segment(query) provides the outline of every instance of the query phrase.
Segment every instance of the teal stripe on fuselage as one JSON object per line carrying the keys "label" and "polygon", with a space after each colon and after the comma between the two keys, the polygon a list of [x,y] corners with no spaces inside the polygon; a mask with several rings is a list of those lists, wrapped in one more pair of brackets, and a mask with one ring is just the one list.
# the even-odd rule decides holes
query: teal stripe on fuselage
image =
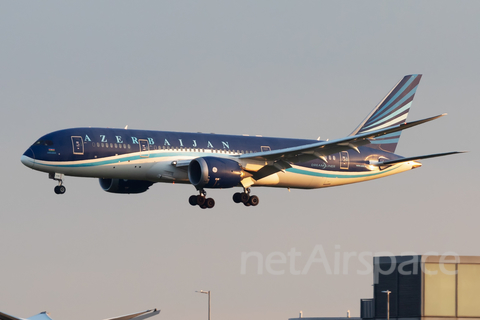
{"label": "teal stripe on fuselage", "polygon": [[[171,153],[151,154],[150,153],[149,157],[142,157],[139,155],[119,158],[115,159],[107,160],[101,160],[93,162],[84,163],[66,164],[62,164],[60,161],[55,164],[37,163],[45,166],[69,168],[80,167],[90,167],[107,165],[112,164],[116,164],[131,161],[140,160],[144,159],[145,160],[154,158],[158,158],[176,156],[199,156],[198,154],[190,153],[175,153],[169,152]],[[91,160],[78,160],[78,162],[89,161]]]}

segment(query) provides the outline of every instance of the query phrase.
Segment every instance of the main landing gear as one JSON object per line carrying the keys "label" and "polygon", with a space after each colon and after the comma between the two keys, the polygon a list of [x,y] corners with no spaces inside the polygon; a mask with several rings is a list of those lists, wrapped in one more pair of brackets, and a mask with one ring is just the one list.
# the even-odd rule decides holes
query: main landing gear
{"label": "main landing gear", "polygon": [[[189,197],[189,201],[190,205],[194,206],[198,205],[202,209],[212,208],[215,206],[215,202],[213,198],[206,198],[206,191],[202,189],[203,190],[199,190],[200,195],[193,195]],[[233,196],[233,201],[236,203],[242,203],[246,206],[255,206],[259,204],[259,198],[255,195],[250,195],[250,188],[246,188],[243,193],[236,192]]]}
{"label": "main landing gear", "polygon": [[203,209],[212,208],[215,206],[215,202],[213,198],[206,198],[206,191],[202,190],[200,190],[200,194],[198,195],[193,195],[189,197],[189,203],[193,206],[197,205],[201,208]]}
{"label": "main landing gear", "polygon": [[63,186],[63,180],[64,174],[53,173],[49,173],[49,178],[59,182],[57,186],[55,186],[54,191],[57,194],[63,194],[66,192],[66,188],[67,187]]}
{"label": "main landing gear", "polygon": [[259,200],[258,196],[254,195],[250,195],[250,188],[246,188],[243,193],[238,193],[238,192],[233,195],[233,201],[236,203],[242,203],[246,206],[255,206],[259,204]]}

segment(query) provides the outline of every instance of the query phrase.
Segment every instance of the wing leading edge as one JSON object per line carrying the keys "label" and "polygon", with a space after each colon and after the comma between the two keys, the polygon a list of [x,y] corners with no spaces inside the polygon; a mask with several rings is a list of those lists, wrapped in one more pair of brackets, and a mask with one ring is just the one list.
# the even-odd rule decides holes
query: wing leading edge
{"label": "wing leading edge", "polygon": [[387,128],[368,132],[330,141],[323,141],[306,145],[269,151],[245,154],[241,155],[239,159],[250,159],[272,161],[284,161],[294,163],[306,161],[318,158],[322,158],[328,155],[342,151],[353,149],[358,152],[358,147],[369,144],[378,137],[410,128],[439,118],[444,116],[447,114],[442,114],[437,116],[402,124]]}
{"label": "wing leading edge", "polygon": [[121,316],[112,318],[104,319],[105,320],[129,320],[133,319],[138,320],[142,320],[156,315],[160,313],[161,310],[157,310],[157,308],[144,311],[126,315]]}

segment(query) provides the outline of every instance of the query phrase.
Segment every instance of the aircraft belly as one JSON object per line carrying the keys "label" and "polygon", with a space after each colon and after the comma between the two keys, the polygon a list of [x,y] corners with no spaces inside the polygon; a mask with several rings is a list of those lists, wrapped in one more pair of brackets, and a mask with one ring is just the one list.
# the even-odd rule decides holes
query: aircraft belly
{"label": "aircraft belly", "polygon": [[286,171],[285,175],[279,174],[280,182],[277,186],[281,187],[304,188],[321,188],[349,184],[376,179],[406,171],[411,169],[411,165],[404,165],[400,164],[383,170],[378,170],[378,169],[366,172],[333,171],[313,169],[294,166]]}
{"label": "aircraft belly", "polygon": [[298,174],[290,171],[289,169],[284,172],[278,172],[279,180],[278,186],[281,187],[296,188],[309,189],[314,188],[316,177],[309,175]]}

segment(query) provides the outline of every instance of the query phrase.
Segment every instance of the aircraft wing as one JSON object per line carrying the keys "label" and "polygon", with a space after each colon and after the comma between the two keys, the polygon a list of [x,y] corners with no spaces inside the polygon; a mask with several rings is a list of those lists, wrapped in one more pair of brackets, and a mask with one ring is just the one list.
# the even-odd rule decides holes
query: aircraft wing
{"label": "aircraft wing", "polygon": [[4,313],[0,312],[0,320],[23,320],[23,319],[12,316]]}
{"label": "aircraft wing", "polygon": [[34,316],[27,318],[27,320],[52,320],[47,312],[42,312]]}
{"label": "aircraft wing", "polygon": [[381,162],[374,162],[370,161],[370,165],[380,166],[391,165],[404,162],[413,161],[430,158],[443,156],[461,153],[465,153],[464,151],[458,152],[460,151],[456,151],[452,152],[442,153],[426,155],[413,157],[409,157],[392,160],[389,160]]}
{"label": "aircraft wing", "polygon": [[253,178],[257,180],[279,171],[282,171],[291,167],[291,163],[303,162],[319,158],[325,160],[328,155],[352,149],[358,151],[358,147],[369,144],[378,137],[407,129],[439,118],[445,116],[446,114],[436,116],[386,128],[371,131],[339,139],[328,141],[323,141],[310,144],[287,148],[269,151],[244,154],[239,157],[241,159],[247,159],[269,161],[273,161],[273,165],[265,166],[255,173],[253,173]]}
{"label": "aircraft wing", "polygon": [[[356,149],[360,146],[368,144],[377,137],[407,129],[436,119],[446,115],[446,114],[436,116],[398,125],[383,129],[381,129],[339,139],[328,141],[323,141],[315,143],[293,147],[269,151],[244,154],[239,157],[241,159],[274,160],[289,159],[293,160],[300,155],[314,155],[314,158],[331,154],[350,149]],[[300,161],[291,161],[295,163]]]}
{"label": "aircraft wing", "polygon": [[13,316],[0,312],[0,320],[52,320],[49,316],[47,312],[42,312],[38,314],[33,316],[26,319],[24,319]]}
{"label": "aircraft wing", "polygon": [[107,320],[131,320],[129,319],[141,320],[154,316],[160,313],[160,310],[157,310],[156,308],[154,309],[148,310],[136,313],[130,314],[112,318],[104,319]]}

